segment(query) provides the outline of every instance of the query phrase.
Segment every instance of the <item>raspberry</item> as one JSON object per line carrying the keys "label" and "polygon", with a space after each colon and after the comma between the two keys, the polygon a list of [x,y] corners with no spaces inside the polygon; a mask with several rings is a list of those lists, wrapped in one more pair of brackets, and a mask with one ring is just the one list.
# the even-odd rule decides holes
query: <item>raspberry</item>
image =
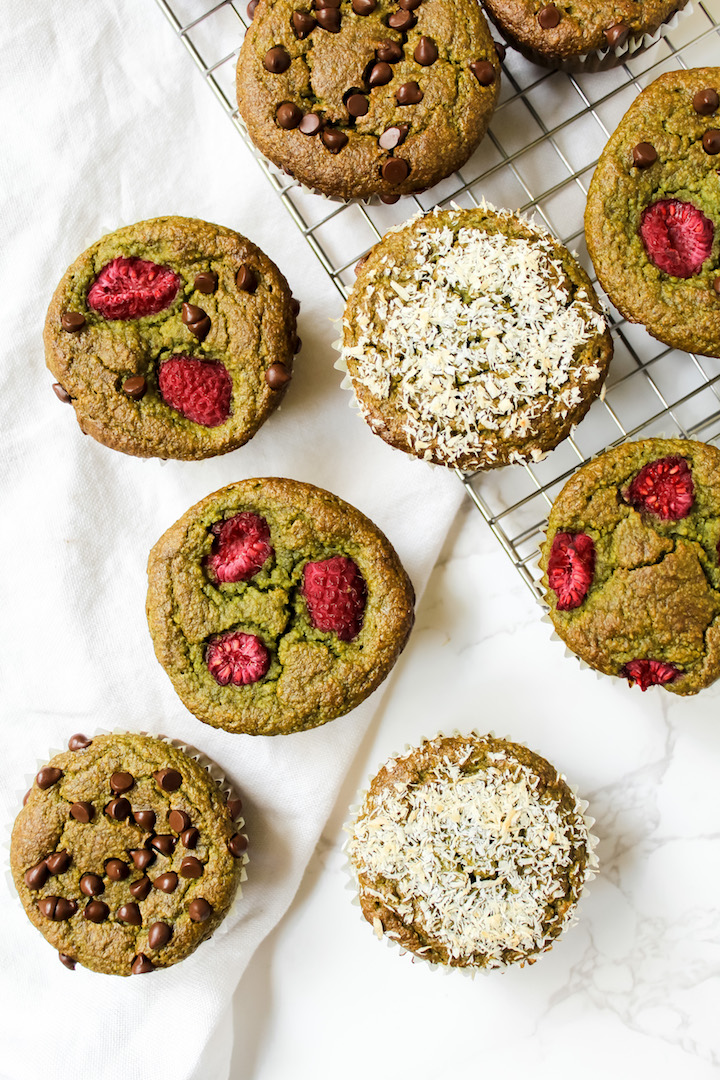
{"label": "raspberry", "polygon": [[256,636],[240,632],[230,632],[211,639],[206,652],[206,663],[211,674],[218,684],[223,686],[232,683],[239,686],[257,682],[266,674],[270,661],[268,650]]}
{"label": "raspberry", "polygon": [[367,594],[367,588],[363,577],[354,561],[344,556],[336,556],[319,562],[310,562],[305,565],[301,592],[306,601],[311,622],[314,627],[324,632],[335,632],[341,641],[351,641],[356,637],[362,626]]}
{"label": "raspberry", "polygon": [[179,289],[182,280],[171,269],[136,257],[117,257],[103,267],[89,290],[87,298],[88,305],[108,320],[135,319],[156,314],[171,304]]}
{"label": "raspberry", "polygon": [[206,565],[220,582],[232,582],[245,581],[253,577],[263,566],[273,553],[273,549],[269,542],[270,531],[265,519],[254,513],[244,512],[212,527],[216,535],[213,545],[213,551],[206,561]]}
{"label": "raspberry", "polygon": [[621,677],[627,678],[630,686],[638,684],[643,692],[651,685],[663,685],[673,681],[682,673],[675,665],[655,660],[637,659],[626,663],[619,673]]}
{"label": "raspberry", "polygon": [[628,503],[637,509],[646,511],[664,520],[679,520],[687,516],[691,509],[694,499],[694,486],[691,472],[687,462],[682,456],[672,455],[652,462],[643,467],[631,483],[624,497]]}
{"label": "raspberry", "polygon": [[713,245],[714,229],[713,223],[694,205],[675,199],[663,199],[649,206],[642,213],[639,232],[649,259],[658,268],[668,274],[680,278],[689,278],[696,274],[710,254]]}
{"label": "raspberry", "polygon": [[206,427],[216,427],[229,417],[232,388],[232,382],[224,364],[215,360],[206,361],[184,356],[175,356],[161,365],[158,378],[161,395],[166,403],[190,420]]}
{"label": "raspberry", "polygon": [[593,539],[585,533],[574,534],[563,532],[555,534],[548,564],[548,579],[550,587],[557,595],[556,609],[562,611],[571,610],[581,605],[585,598],[593,579],[595,564],[595,551]]}

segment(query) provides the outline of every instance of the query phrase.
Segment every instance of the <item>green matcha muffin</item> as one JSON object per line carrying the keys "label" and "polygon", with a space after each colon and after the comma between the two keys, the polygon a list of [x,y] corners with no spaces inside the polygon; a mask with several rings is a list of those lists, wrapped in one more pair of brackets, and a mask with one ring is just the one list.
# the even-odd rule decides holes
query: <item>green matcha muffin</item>
{"label": "green matcha muffin", "polygon": [[487,129],[499,93],[500,63],[479,4],[471,0],[314,0],[259,0],[240,53],[237,70],[238,107],[253,143],[276,165],[308,186],[330,196],[365,198],[376,194],[386,201],[396,201],[400,195],[421,191],[454,172],[467,161]]}
{"label": "green matcha muffin", "polygon": [[469,210],[435,211],[389,231],[360,265],[344,314],[341,365],[347,370],[361,410],[372,431],[394,447],[434,463],[469,470],[488,469],[514,462],[537,461],[569,434],[599,394],[612,356],[612,342],[589,278],[568,251],[546,231],[509,212],[485,207]]}
{"label": "green matcha muffin", "polygon": [[585,220],[588,249],[603,288],[622,315],[633,322],[641,322],[654,337],[672,347],[720,357],[720,66],[667,72],[646,88],[633,103],[602,153],[589,189]]}
{"label": "green matcha muffin", "polygon": [[99,973],[129,976],[171,966],[192,953],[203,940],[211,936],[229,910],[243,877],[247,837],[238,831],[242,826],[240,799],[225,796],[207,770],[187,753],[164,741],[138,734],[105,734],[89,739],[82,735],[71,736],[68,751],[57,755],[38,772],[12,831],[11,867],[16,889],[29,918],[60,955],[61,962],[71,970],[78,963]]}
{"label": "green matcha muffin", "polygon": [[591,667],[641,686],[660,685],[676,695],[692,695],[712,683],[720,673],[720,450],[704,443],[678,439],[650,439],[609,450],[581,469],[567,482],[553,505],[540,563],[553,626],[566,645]]}
{"label": "green matcha muffin", "polygon": [[353,709],[385,679],[405,645],[413,623],[413,588],[394,550],[382,532],[358,510],[324,490],[285,478],[248,479],[213,493],[194,506],[160,538],[149,555],[147,613],[156,654],[185,705],[200,720],[232,732],[267,735],[292,733],[320,725]]}
{"label": "green matcha muffin", "polygon": [[588,804],[578,800],[561,775],[544,759],[518,744],[472,733],[468,736],[438,736],[389,761],[373,779],[354,820],[346,829],[351,834],[347,847],[351,867],[358,882],[361,910],[379,938],[385,937],[428,962],[471,969],[494,969],[517,963],[533,963],[573,921],[575,907],[586,882],[595,876],[598,863],[594,850],[597,840],[588,832],[593,820],[583,817]]}
{"label": "green matcha muffin", "polygon": [[109,447],[137,456],[196,460],[228,452],[248,441],[280,402],[291,378],[293,356],[300,344],[295,331],[298,307],[281,272],[253,243],[233,231],[195,219],[166,216],[123,228],[100,239],[70,266],[52,298],[45,325],[46,362],[58,382],[53,387],[59,399],[73,405],[81,430]]}

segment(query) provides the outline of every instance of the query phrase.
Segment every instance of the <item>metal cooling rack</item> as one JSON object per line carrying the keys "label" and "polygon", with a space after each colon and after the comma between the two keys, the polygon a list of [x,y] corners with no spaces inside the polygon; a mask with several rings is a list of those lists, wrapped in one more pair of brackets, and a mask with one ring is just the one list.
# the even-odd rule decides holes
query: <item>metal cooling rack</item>
{"label": "metal cooling rack", "polygon": [[[551,72],[531,64],[510,49],[503,65],[502,94],[489,132],[467,165],[424,195],[404,197],[392,207],[377,203],[343,203],[312,194],[270,165],[251,145],[235,104],[235,64],[247,23],[246,0],[156,0],[221,105],[254,155],[277,194],[344,299],[352,283],[355,263],[392,226],[405,220],[415,212],[453,203],[470,208],[484,199],[496,205],[537,215],[560,240],[576,252],[601,294],[584,243],[583,218],[588,186],[600,152],[637,93],[665,70],[720,64],[720,0],[692,0],[692,11],[680,14],[676,27],[645,52],[610,72],[580,75]],[[569,475],[601,450],[630,438],[663,435],[720,441],[720,360],[676,352],[653,340],[642,328],[624,321],[610,305],[615,351],[602,401],[598,400],[572,435],[539,464],[510,466],[488,473],[458,474],[466,490],[535,597],[541,601],[537,560],[550,506]]]}

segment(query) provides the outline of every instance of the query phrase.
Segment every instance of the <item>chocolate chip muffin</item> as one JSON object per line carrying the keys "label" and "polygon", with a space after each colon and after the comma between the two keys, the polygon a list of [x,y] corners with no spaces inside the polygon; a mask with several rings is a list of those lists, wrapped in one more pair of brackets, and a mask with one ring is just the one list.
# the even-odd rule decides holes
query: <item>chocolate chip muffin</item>
{"label": "chocolate chip muffin", "polygon": [[53,387],[60,400],[73,405],[81,430],[109,447],[137,456],[196,460],[228,452],[248,441],[281,401],[291,377],[293,354],[299,350],[295,319],[299,308],[281,272],[253,243],[229,229],[188,218],[164,217],[129,226],[102,238],[71,264],[52,298],[45,325],[46,362],[58,382]]}
{"label": "chocolate chip muffin", "polygon": [[215,492],[194,506],[160,538],[149,556],[147,614],[157,656],[186,707],[204,722],[233,732],[268,735],[285,734],[315,727],[353,709],[385,679],[403,649],[413,623],[413,589],[387,537],[358,510],[322,489],[287,479],[248,479]]}
{"label": "chocolate chip muffin", "polygon": [[580,421],[600,391],[612,354],[612,342],[588,277],[568,251],[547,232],[513,214],[484,208],[430,213],[389,231],[361,265],[344,314],[342,356],[363,414],[371,429],[389,444],[428,461],[467,470],[487,469],[513,462],[536,461],[568,435],[573,425]]}
{"label": "chocolate chip muffin", "polygon": [[15,885],[28,917],[59,953],[61,962],[72,970],[77,962],[97,972],[119,975],[142,974],[178,963],[214,932],[230,908],[242,878],[248,837],[241,833],[240,800],[232,796],[229,802],[209,773],[197,761],[170,744],[145,735],[118,734],[94,736],[72,735],[67,752],[58,754],[39,771],[12,830],[11,867]]}
{"label": "chocolate chip muffin", "polygon": [[625,59],[627,53],[639,51],[645,35],[653,34],[678,11],[684,7],[688,0],[603,0],[599,3],[582,0],[572,3],[547,3],[543,0],[483,0],[486,11],[508,42],[533,62],[570,71],[597,71],[617,66]]}
{"label": "chocolate chip muffin", "polygon": [[540,562],[554,629],[571,650],[594,669],[623,678],[644,690],[656,684],[677,695],[692,695],[712,683],[720,673],[720,450],[695,440],[649,439],[610,450],[582,468],[569,480],[554,503]]}
{"label": "chocolate chip muffin", "polygon": [[720,67],[672,71],[660,76],[635,99],[602,153],[589,189],[585,220],[588,249],[601,284],[616,307],[629,321],[642,323],[654,337],[672,347],[720,357]]}
{"label": "chocolate chip muffin", "polygon": [[486,132],[499,91],[500,63],[478,2],[469,0],[259,0],[240,54],[237,70],[238,108],[252,140],[267,158],[306,185],[330,196],[365,198],[377,194],[386,201],[430,187],[465,163]]}
{"label": "chocolate chip muffin", "polygon": [[474,733],[468,736],[439,736],[390,761],[374,777],[349,832],[348,856],[358,882],[361,911],[377,932],[424,960],[454,967],[491,969],[517,963],[533,963],[572,922],[574,910],[586,882],[596,874],[596,842],[582,813],[588,804],[579,802],[563,778],[546,760],[516,743]]}

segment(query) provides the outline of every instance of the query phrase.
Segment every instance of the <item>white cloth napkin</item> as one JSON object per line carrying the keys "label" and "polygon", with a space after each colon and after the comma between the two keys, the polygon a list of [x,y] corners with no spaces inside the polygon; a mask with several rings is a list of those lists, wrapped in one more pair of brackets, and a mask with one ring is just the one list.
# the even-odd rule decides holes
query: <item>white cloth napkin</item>
{"label": "white cloth napkin", "polygon": [[[163,733],[194,744],[219,763],[244,794],[251,856],[245,893],[214,938],[176,968],[144,977],[118,978],[66,970],[26,918],[11,886],[0,888],[0,1075],[15,1080],[194,1078],[226,1078],[231,1045],[228,1010],[233,992],[254,950],[288,907],[382,690],[351,714],[315,731],[289,737],[255,738],[233,735],[202,725],[184,709],[154,657],[144,615],[146,558],[152,544],[192,503],[226,483],[250,476],[282,475],[317,483],[360,507],[388,534],[421,594],[462,493],[455,476],[405,458],[375,438],[348,405],[330,347],[343,306],[338,295],[151,0],[70,0],[54,5],[5,0],[0,27],[0,111],[3,133],[0,161],[2,310],[0,484],[2,567],[0,574],[1,839],[7,839],[28,776],[74,732],[119,728]],[[222,458],[198,463],[143,461],[112,452],[80,434],[71,408],[57,402],[44,363],[41,335],[46,305],[64,269],[92,240],[120,225],[171,212],[218,221],[247,234],[278,262],[303,305],[299,328],[304,344],[286,402],[248,446]]]}

